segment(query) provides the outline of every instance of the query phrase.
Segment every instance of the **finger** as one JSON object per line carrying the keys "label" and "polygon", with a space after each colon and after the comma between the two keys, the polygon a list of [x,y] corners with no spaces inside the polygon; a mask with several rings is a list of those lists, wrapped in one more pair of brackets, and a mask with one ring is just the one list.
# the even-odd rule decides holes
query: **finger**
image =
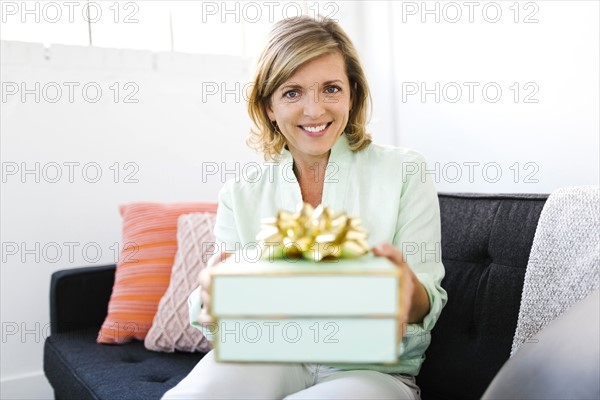
{"label": "finger", "polygon": [[198,317],[198,322],[203,326],[209,326],[213,324],[213,320],[211,316],[211,315],[206,312],[201,312]]}
{"label": "finger", "polygon": [[403,266],[406,262],[404,258],[403,253],[398,249],[392,245],[388,243],[382,243],[382,244],[373,248],[373,253],[377,256],[382,256],[388,258],[390,261],[399,266]]}
{"label": "finger", "polygon": [[222,263],[226,261],[233,253],[227,252],[222,252],[221,255],[221,261]]}
{"label": "finger", "polygon": [[199,277],[200,285],[204,288],[208,290],[211,285],[211,281],[210,270],[214,267],[223,262],[232,255],[232,253],[222,252],[219,254],[215,254],[208,262],[206,267],[200,272]]}
{"label": "finger", "polygon": [[211,268],[221,263],[225,262],[226,259],[231,256],[232,253],[226,252],[218,252],[220,253],[216,253],[212,256],[210,258],[207,263],[207,268]]}
{"label": "finger", "polygon": [[210,295],[207,291],[203,290],[202,290],[200,295],[201,297],[202,304],[202,308],[208,309],[208,305],[210,304]]}
{"label": "finger", "polygon": [[384,242],[373,248],[373,252],[377,255],[386,256],[392,253],[394,248],[394,246],[389,243],[385,242]]}
{"label": "finger", "polygon": [[205,268],[200,272],[199,279],[200,286],[205,290],[209,290],[211,282],[211,278],[209,269]]}

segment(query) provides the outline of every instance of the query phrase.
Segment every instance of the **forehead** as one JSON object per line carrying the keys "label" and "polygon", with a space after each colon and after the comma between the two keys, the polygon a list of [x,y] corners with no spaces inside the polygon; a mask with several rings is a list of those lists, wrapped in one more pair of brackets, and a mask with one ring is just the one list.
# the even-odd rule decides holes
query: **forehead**
{"label": "forehead", "polygon": [[300,84],[339,80],[346,83],[348,79],[347,77],[344,59],[342,55],[338,52],[333,52],[316,57],[302,64],[283,84],[294,82]]}

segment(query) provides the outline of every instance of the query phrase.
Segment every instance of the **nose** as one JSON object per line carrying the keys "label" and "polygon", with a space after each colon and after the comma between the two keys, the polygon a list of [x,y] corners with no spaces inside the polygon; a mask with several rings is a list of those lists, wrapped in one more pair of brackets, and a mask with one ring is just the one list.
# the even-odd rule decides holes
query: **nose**
{"label": "nose", "polygon": [[313,87],[304,98],[304,115],[312,119],[317,119],[322,116],[325,112],[325,105],[324,100],[325,99],[321,98],[319,90],[318,90]]}

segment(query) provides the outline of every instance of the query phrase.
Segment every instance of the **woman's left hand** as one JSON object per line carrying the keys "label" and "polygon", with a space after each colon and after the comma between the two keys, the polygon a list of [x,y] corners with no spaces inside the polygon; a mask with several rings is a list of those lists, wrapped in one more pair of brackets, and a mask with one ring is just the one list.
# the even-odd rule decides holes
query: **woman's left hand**
{"label": "woman's left hand", "polygon": [[373,252],[376,256],[385,257],[397,266],[401,271],[401,317],[402,334],[404,335],[407,323],[420,323],[428,312],[430,307],[428,295],[424,287],[406,261],[401,251],[389,243],[383,243],[373,248]]}

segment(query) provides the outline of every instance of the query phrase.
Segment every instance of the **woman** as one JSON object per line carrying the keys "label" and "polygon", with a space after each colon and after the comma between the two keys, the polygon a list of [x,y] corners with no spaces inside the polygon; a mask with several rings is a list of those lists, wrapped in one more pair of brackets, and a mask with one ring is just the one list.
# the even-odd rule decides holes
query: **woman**
{"label": "woman", "polygon": [[[413,150],[373,144],[365,129],[369,100],[369,89],[354,46],[336,22],[321,18],[300,17],[281,21],[275,25],[258,63],[249,100],[249,113],[255,125],[248,143],[276,162],[243,182],[228,181],[220,193],[215,235],[222,248],[232,251],[254,242],[262,218],[276,215],[277,210],[294,210],[302,200],[314,206],[322,203],[362,220],[375,254],[387,258],[403,271],[404,283],[406,330],[399,352],[399,365],[354,365],[217,363],[210,351],[186,378],[166,394],[164,398],[275,398],[279,399],[350,398],[420,398],[420,393],[414,378],[420,369],[433,327],[446,301],[446,294],[440,285],[444,272],[440,257],[440,217],[436,191],[426,175],[414,172],[425,167],[423,158]],[[212,322],[206,311],[210,299],[205,289],[210,285],[210,277],[206,270],[201,275],[201,288],[190,296],[190,314],[193,324],[201,329]],[[212,258],[208,265],[213,266],[227,257],[226,251]],[[406,249],[404,256],[399,247]]]}

